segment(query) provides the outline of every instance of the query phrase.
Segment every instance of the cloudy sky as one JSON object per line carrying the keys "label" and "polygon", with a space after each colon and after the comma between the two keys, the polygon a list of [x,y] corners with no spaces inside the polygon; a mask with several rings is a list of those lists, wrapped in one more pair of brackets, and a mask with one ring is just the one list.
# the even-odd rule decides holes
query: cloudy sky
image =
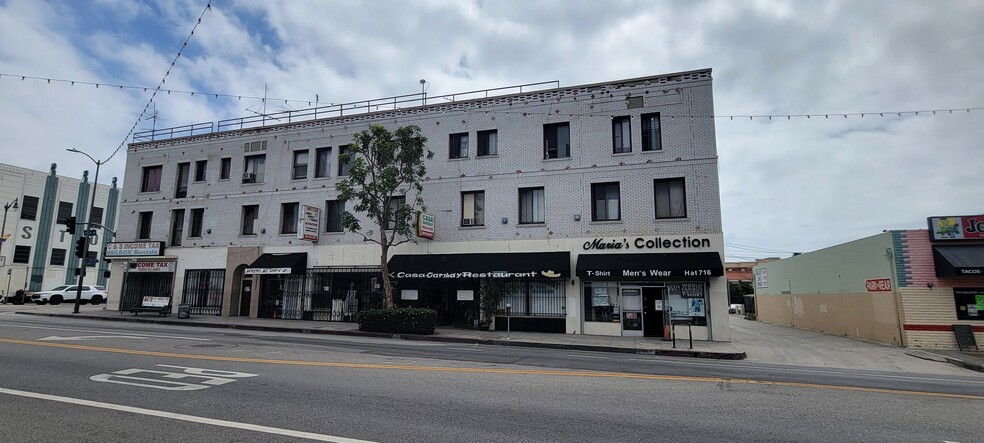
{"label": "cloudy sky", "polygon": [[[41,170],[56,162],[61,175],[77,177],[95,164],[64,149],[76,147],[107,163],[99,170],[101,184],[123,175],[126,138],[133,127],[138,131],[249,116],[264,111],[263,95],[267,112],[308,108],[314,103],[339,103],[420,92],[419,79],[426,79],[429,96],[554,80],[565,86],[706,68],[713,68],[717,138],[727,259],[737,260],[810,251],[894,229],[926,228],[926,216],[984,214],[984,1],[837,1],[423,0],[419,1],[261,0],[213,0],[206,11],[207,0],[0,0],[0,162]],[[169,70],[163,89],[145,111],[152,93]],[[728,117],[738,115],[775,116],[769,118]]]}

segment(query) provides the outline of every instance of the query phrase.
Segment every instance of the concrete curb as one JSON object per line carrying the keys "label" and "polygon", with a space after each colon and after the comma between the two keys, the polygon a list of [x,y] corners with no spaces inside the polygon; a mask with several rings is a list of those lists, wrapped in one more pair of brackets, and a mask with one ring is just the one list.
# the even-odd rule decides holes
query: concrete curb
{"label": "concrete curb", "polygon": [[108,317],[78,316],[70,314],[42,313],[38,312],[16,312],[16,314],[68,318],[77,318],[168,325],[249,330],[272,332],[299,333],[397,339],[404,340],[508,346],[573,350],[597,352],[623,353],[647,355],[656,355],[680,357],[738,360],[747,358],[745,352],[720,352],[698,351],[686,349],[641,349],[591,345],[514,341],[503,339],[474,338],[457,336],[431,335],[394,334],[343,330],[332,330],[250,325],[203,323],[185,320],[175,320],[164,317]]}
{"label": "concrete curb", "polygon": [[911,350],[906,352],[906,354],[914,357],[932,361],[948,363],[968,369],[980,372],[984,372],[984,363],[978,362],[968,358],[967,359],[923,350]]}

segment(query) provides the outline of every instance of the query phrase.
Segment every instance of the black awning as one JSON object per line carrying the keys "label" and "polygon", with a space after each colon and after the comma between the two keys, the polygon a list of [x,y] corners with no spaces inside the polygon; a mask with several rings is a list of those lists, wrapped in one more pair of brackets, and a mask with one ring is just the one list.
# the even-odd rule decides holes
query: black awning
{"label": "black awning", "polygon": [[388,263],[390,275],[396,278],[448,279],[461,278],[566,278],[570,276],[570,252],[509,253],[498,253],[394,255]]}
{"label": "black awning", "polygon": [[933,252],[936,271],[936,276],[940,277],[955,276],[980,276],[984,275],[984,245],[969,245],[957,246],[933,246]]}
{"label": "black awning", "polygon": [[247,267],[244,273],[246,275],[272,275],[295,274],[304,274],[306,271],[307,257],[307,253],[286,253],[280,254],[264,253]]}
{"label": "black awning", "polygon": [[576,276],[587,279],[650,280],[661,279],[672,277],[700,277],[723,276],[724,271],[719,252],[694,252],[696,253],[638,254],[585,254],[579,255],[576,269]]}

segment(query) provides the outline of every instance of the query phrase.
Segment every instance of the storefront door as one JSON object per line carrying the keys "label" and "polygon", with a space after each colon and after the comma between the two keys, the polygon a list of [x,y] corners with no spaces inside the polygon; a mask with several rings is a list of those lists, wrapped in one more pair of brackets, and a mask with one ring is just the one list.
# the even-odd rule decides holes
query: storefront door
{"label": "storefront door", "polygon": [[244,277],[242,281],[240,300],[240,305],[239,315],[248,317],[250,315],[252,279],[251,277]]}
{"label": "storefront door", "polygon": [[622,336],[643,336],[643,305],[642,288],[637,286],[622,286],[620,292],[621,297],[622,331]]}
{"label": "storefront door", "polygon": [[644,336],[649,337],[665,337],[665,333],[666,317],[664,307],[666,304],[665,289],[660,287],[642,287],[643,307],[643,314]]}

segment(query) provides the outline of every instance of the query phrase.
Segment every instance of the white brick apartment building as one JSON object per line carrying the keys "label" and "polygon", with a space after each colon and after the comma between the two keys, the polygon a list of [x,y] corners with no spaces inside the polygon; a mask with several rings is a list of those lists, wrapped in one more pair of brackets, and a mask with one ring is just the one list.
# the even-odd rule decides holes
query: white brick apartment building
{"label": "white brick apartment building", "polygon": [[[696,338],[729,341],[726,286],[721,259],[723,248],[710,69],[568,87],[532,85],[435,97],[414,96],[382,99],[268,116],[206,123],[139,134],[128,150],[121,224],[116,252],[113,276],[124,293],[115,307],[124,310],[140,302],[142,295],[172,295],[172,304],[190,303],[198,313],[336,321],[353,319],[356,311],[377,306],[381,289],[378,245],[363,242],[359,235],[341,231],[335,183],[346,168],[337,159],[354,134],[377,122],[392,130],[409,124],[420,126],[434,157],[427,161],[423,198],[436,229],[433,237],[397,247],[389,261],[398,306],[434,307],[443,323],[470,326],[477,320],[480,276],[507,280],[511,292],[499,307],[512,306],[511,328],[581,334],[662,336],[669,321],[690,321]],[[317,211],[317,239],[305,240],[297,221],[310,211]]]}
{"label": "white brick apartment building", "polygon": [[[0,249],[0,290],[5,294],[12,294],[18,290],[37,291],[61,285],[77,283],[75,271],[81,260],[74,255],[76,241],[85,229],[81,225],[74,236],[66,233],[66,221],[73,216],[80,222],[88,221],[103,225],[113,231],[116,227],[120,189],[116,188],[116,179],[109,185],[98,185],[94,209],[90,212],[92,184],[87,175],[81,180],[56,175],[57,165],[53,163],[49,171],[39,171],[0,163],[0,201],[4,206],[2,233],[6,238]],[[105,285],[107,281],[105,274],[109,267],[101,258],[99,252],[111,237],[105,230],[97,229],[97,236],[90,238],[89,259],[84,283]]]}

